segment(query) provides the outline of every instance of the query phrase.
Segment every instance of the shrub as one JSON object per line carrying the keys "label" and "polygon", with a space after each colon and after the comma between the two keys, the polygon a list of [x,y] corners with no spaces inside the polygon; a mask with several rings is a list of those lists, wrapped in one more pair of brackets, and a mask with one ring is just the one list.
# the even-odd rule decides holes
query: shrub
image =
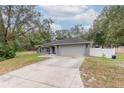
{"label": "shrub", "polygon": [[3,60],[15,57],[16,55],[16,50],[15,49],[8,46],[3,45],[1,46],[0,47],[0,61]]}
{"label": "shrub", "polygon": [[11,48],[7,48],[9,49],[6,49],[5,58],[12,58],[16,56],[16,52],[15,49]]}
{"label": "shrub", "polygon": [[1,57],[0,56],[0,61],[2,61],[6,59],[7,58]]}

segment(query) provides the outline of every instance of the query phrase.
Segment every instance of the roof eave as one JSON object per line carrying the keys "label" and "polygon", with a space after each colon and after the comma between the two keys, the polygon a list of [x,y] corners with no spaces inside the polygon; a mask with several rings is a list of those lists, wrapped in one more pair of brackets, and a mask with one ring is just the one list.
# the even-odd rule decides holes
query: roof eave
{"label": "roof eave", "polygon": [[61,45],[69,45],[82,44],[92,44],[94,42],[89,42],[91,41],[87,42],[82,42],[70,43],[66,43],[54,44],[43,46],[46,47],[54,46]]}

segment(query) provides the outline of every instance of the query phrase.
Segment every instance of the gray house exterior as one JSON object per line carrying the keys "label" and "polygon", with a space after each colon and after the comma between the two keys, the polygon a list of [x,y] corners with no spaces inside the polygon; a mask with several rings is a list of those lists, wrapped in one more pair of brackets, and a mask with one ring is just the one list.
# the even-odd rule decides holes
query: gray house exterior
{"label": "gray house exterior", "polygon": [[90,47],[92,46],[92,42],[83,40],[79,38],[72,38],[70,39],[56,40],[42,45],[41,47],[40,45],[37,51],[40,53],[45,53],[46,55],[46,53],[50,54],[54,54],[58,56],[68,56],[75,57],[88,56],[89,54]]}

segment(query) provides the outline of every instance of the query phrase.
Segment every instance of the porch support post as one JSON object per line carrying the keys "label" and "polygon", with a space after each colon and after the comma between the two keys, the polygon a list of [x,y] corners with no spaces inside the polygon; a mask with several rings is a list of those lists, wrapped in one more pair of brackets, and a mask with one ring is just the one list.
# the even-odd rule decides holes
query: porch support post
{"label": "porch support post", "polygon": [[50,49],[50,55],[52,52],[52,47],[48,48]]}

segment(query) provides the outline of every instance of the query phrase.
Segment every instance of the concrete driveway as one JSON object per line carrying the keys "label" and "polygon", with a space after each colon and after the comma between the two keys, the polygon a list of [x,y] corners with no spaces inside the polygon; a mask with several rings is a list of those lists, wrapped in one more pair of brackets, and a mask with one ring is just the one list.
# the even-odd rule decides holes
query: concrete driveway
{"label": "concrete driveway", "polygon": [[4,75],[0,76],[0,87],[7,87],[24,88],[67,88],[74,87],[74,88],[78,87],[83,87],[83,85],[81,81],[79,70],[80,65],[83,61],[84,57],[80,58],[62,57],[52,57],[52,58],[38,63],[23,67],[23,68],[13,71]]}

